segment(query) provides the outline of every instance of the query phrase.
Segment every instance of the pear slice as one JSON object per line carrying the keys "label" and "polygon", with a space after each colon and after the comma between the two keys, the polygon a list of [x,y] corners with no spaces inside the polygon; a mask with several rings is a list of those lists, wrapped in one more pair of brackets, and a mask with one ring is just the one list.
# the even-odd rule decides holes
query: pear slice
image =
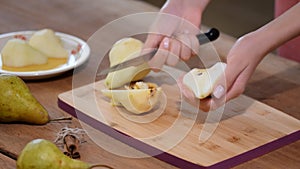
{"label": "pear slice", "polygon": [[127,110],[135,114],[139,114],[143,113],[148,112],[155,106],[158,101],[159,96],[161,92],[161,88],[156,86],[156,84],[152,83],[136,82],[136,83],[130,86],[125,90],[111,90],[105,89],[100,91],[104,94],[104,95],[110,98],[111,98],[111,102],[113,106],[122,106]]}
{"label": "pear slice", "polygon": [[[105,84],[107,88],[112,89],[120,87],[132,81],[135,81],[140,80],[146,76],[150,71],[150,69],[147,63],[146,62],[143,64],[138,66],[134,66],[114,72],[108,74],[105,80]],[[120,63],[125,61],[136,57],[140,54],[143,44],[141,41],[133,38],[125,38],[120,40],[115,43],[110,51],[109,56],[110,66],[113,66]]]}
{"label": "pear slice", "polygon": [[56,36],[53,30],[49,29],[45,29],[38,31],[33,34],[29,41],[29,44],[33,47],[42,52],[49,57],[58,58],[68,58],[69,55],[67,50],[63,47],[61,40],[58,36]]}
{"label": "pear slice", "polygon": [[10,67],[22,67],[32,65],[46,64],[48,61],[48,57],[42,53],[32,47],[25,41],[18,39],[11,39],[6,43],[1,52],[2,60],[3,65]]}
{"label": "pear slice", "polygon": [[222,75],[223,74],[226,67],[226,63],[220,62],[219,62],[207,69],[202,69],[194,68],[183,77],[183,84],[189,88],[194,94],[197,98],[201,99],[205,98],[211,94],[215,85],[217,81]]}

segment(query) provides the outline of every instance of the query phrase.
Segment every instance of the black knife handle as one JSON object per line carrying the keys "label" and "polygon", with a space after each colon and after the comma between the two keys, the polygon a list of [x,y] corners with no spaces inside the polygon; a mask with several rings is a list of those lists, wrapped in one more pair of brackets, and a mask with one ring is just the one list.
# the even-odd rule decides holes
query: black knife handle
{"label": "black knife handle", "polygon": [[211,28],[208,32],[201,34],[196,35],[197,38],[200,44],[200,45],[216,40],[219,36],[220,35],[219,30],[215,28]]}

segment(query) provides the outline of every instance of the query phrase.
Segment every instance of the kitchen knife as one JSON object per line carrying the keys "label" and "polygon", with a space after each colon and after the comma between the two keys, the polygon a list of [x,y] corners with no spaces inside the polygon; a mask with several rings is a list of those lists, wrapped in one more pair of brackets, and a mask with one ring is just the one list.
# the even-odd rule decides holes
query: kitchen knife
{"label": "kitchen knife", "polygon": [[[105,75],[111,72],[117,71],[128,67],[141,65],[142,64],[148,61],[154,56],[158,49],[154,49],[154,50],[150,52],[135,58],[128,60],[116,65],[111,67],[107,69],[102,70],[101,72],[96,75],[99,76]],[[201,34],[196,35],[200,45],[216,40],[219,36],[219,31],[215,28],[211,28],[208,32]]]}

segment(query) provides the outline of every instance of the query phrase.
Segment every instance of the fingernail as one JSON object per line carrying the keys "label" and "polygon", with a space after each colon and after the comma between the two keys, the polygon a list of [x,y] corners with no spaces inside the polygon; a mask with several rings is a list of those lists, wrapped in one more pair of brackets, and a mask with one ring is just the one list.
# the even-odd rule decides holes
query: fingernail
{"label": "fingernail", "polygon": [[225,93],[224,87],[222,85],[218,85],[213,92],[213,96],[217,98],[218,99],[220,99]]}
{"label": "fingernail", "polygon": [[169,39],[168,38],[164,38],[163,45],[164,48],[167,49],[169,48]]}

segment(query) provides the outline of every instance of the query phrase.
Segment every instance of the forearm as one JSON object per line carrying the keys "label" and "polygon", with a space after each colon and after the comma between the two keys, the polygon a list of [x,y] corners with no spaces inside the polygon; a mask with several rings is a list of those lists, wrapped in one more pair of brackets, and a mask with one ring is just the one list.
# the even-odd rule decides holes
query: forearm
{"label": "forearm", "polygon": [[[167,0],[163,7],[161,8],[161,12],[171,14],[176,15],[185,19],[193,23],[199,23],[201,22],[202,14],[206,7],[210,1],[211,0]],[[198,26],[200,25],[195,25]]]}
{"label": "forearm", "polygon": [[257,43],[258,48],[262,48],[262,51],[266,54],[272,51],[281,45],[290,40],[300,35],[300,18],[299,20],[300,12],[300,3],[298,3],[283,14],[269,23],[252,33],[254,37],[258,38],[258,45]]}
{"label": "forearm", "polygon": [[186,20],[190,22],[197,27],[199,27],[201,24],[202,14],[206,7],[210,1],[211,0],[167,0],[163,7],[161,8],[160,12],[170,14],[175,15]]}

